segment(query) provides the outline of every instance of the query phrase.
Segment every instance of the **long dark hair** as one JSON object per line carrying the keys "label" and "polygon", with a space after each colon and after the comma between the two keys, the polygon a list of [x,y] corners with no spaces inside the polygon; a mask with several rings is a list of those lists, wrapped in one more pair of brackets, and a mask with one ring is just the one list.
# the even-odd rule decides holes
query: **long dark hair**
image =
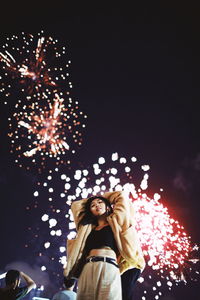
{"label": "long dark hair", "polygon": [[19,281],[20,276],[20,272],[17,270],[9,270],[6,274],[5,281],[7,286],[8,285],[15,283],[17,279]]}
{"label": "long dark hair", "polygon": [[80,225],[85,225],[89,224],[98,225],[97,217],[93,215],[90,209],[90,206],[93,200],[98,199],[102,200],[105,204],[107,209],[108,208],[109,208],[109,212],[108,215],[112,213],[113,211],[112,207],[108,199],[105,198],[101,196],[95,196],[88,198],[88,199],[85,204],[84,203],[83,209],[79,214],[79,218],[81,218],[81,219],[78,224],[78,229]]}

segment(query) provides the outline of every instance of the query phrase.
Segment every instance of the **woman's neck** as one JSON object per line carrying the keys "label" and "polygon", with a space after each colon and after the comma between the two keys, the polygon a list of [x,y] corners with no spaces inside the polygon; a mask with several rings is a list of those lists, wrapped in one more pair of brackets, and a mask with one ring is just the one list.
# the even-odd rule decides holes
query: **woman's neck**
{"label": "woman's neck", "polygon": [[98,219],[98,223],[97,227],[102,227],[108,224],[106,216],[100,216]]}

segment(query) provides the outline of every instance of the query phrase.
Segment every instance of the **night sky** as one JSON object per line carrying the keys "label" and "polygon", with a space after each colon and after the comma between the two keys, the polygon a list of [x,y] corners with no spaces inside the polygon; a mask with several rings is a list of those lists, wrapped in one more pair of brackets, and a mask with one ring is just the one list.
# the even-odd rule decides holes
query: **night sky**
{"label": "night sky", "polygon": [[[183,225],[194,243],[199,243],[200,224],[199,220],[200,174],[200,141],[199,137],[200,81],[200,23],[196,7],[178,6],[168,3],[156,5],[141,3],[141,7],[115,6],[101,6],[97,7],[73,5],[64,5],[65,1],[57,1],[52,4],[27,3],[25,7],[15,4],[13,6],[6,4],[5,10],[1,12],[0,24],[1,28],[1,44],[5,37],[23,32],[35,34],[42,30],[58,39],[67,49],[68,55],[72,62],[71,75],[73,85],[72,96],[79,101],[81,108],[88,116],[86,129],[83,136],[83,144],[75,158],[87,165],[91,164],[100,156],[106,157],[116,151],[125,155],[135,155],[141,163],[150,164],[150,186],[152,190],[164,189],[162,196],[163,202]],[[9,105],[1,104],[0,138],[1,142],[0,153],[0,180],[1,202],[0,216],[1,240],[0,270],[4,271],[8,264],[15,261],[23,261],[31,265],[34,258],[24,248],[28,226],[34,224],[34,219],[27,215],[26,206],[32,201],[34,188],[38,178],[36,173],[17,167],[10,152],[10,141],[7,137],[8,120],[13,108],[15,99],[11,97]],[[198,285],[191,284],[167,294],[162,299],[180,300],[185,295],[195,300]]]}

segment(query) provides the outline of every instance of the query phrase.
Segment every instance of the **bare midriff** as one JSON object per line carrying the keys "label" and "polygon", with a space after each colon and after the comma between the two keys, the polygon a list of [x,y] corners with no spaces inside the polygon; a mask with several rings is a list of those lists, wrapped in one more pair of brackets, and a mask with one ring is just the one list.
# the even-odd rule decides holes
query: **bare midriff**
{"label": "bare midriff", "polygon": [[89,253],[88,257],[95,256],[103,256],[112,258],[116,259],[116,255],[114,251],[110,248],[109,247],[105,247],[105,248],[96,249],[92,249]]}

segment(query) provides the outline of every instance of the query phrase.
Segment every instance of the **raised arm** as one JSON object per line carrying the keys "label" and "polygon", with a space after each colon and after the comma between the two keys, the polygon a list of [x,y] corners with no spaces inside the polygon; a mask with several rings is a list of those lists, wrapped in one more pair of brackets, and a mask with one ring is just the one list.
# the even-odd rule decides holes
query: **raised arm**
{"label": "raised arm", "polygon": [[116,192],[108,192],[103,195],[103,197],[107,198],[110,202],[113,207],[113,212],[109,217],[116,221],[119,226],[124,230],[128,229],[134,222],[134,209],[132,204],[129,198],[128,199],[126,195],[124,192],[118,191],[114,191]]}
{"label": "raised arm", "polygon": [[32,280],[34,279],[31,279],[28,275],[23,272],[20,272],[20,276],[24,279],[27,285],[28,291],[29,292],[33,289],[37,288],[36,287],[36,283]]}

